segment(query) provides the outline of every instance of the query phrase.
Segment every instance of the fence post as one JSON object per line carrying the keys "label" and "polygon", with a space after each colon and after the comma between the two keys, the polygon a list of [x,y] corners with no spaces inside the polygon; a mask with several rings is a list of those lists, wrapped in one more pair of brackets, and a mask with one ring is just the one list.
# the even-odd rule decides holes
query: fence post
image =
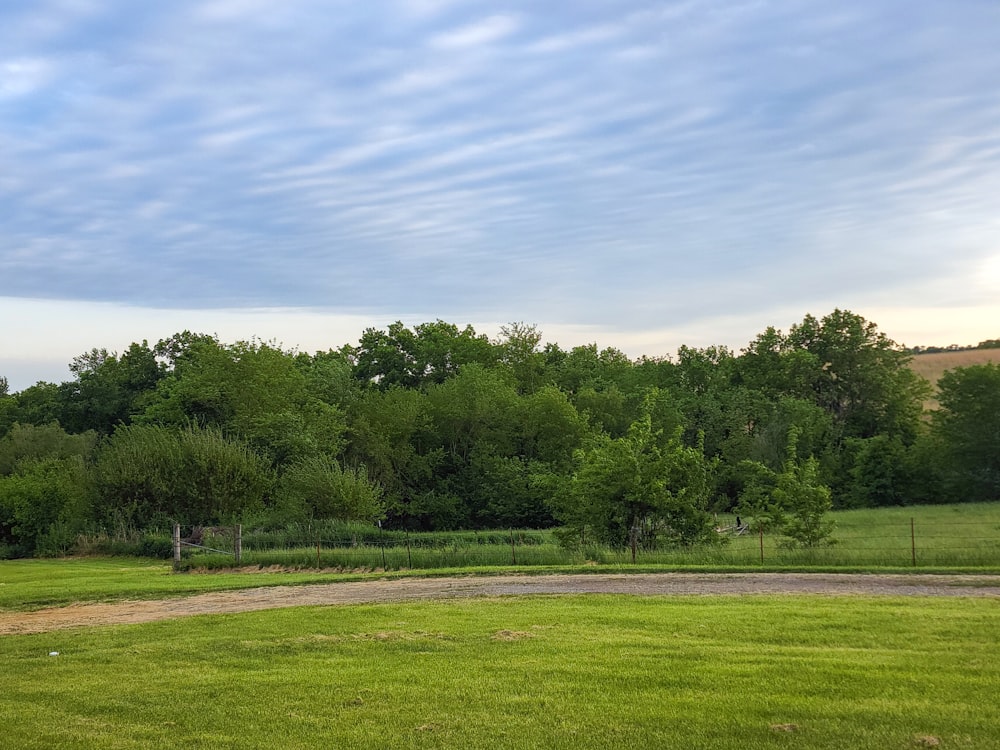
{"label": "fence post", "polygon": [[412,569],[412,560],[408,530],[408,528],[405,532],[405,536],[407,552],[408,562],[408,568]]}
{"label": "fence post", "polygon": [[915,518],[911,517],[911,557],[912,565],[916,568],[915,540],[915,524],[914,519]]}
{"label": "fence post", "polygon": [[515,543],[514,532],[512,528],[510,530],[511,547],[512,551],[512,565],[517,565],[516,558]]}
{"label": "fence post", "polygon": [[319,535],[317,533],[316,542],[316,565],[317,569],[321,569],[321,543]]}
{"label": "fence post", "polygon": [[173,560],[175,569],[177,568],[181,560],[181,547],[180,528],[180,524],[174,523],[172,538],[173,546]]}
{"label": "fence post", "polygon": [[242,556],[242,524],[236,524],[234,532],[234,556],[236,565],[240,565]]}
{"label": "fence post", "polygon": [[382,562],[382,566],[384,572],[387,569],[386,562],[385,548],[384,533],[381,520],[379,520],[378,525],[380,532],[379,537],[381,552]]}
{"label": "fence post", "polygon": [[763,524],[758,521],[759,534],[760,556],[760,560],[762,567],[764,564],[764,553],[763,530]]}

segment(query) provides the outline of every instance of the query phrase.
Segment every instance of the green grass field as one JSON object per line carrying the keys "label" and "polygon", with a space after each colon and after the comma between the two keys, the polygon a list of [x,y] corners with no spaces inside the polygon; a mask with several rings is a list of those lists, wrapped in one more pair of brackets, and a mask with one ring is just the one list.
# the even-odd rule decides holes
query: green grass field
{"label": "green grass field", "polygon": [[574,596],[311,608],[189,618],[145,625],[87,628],[44,634],[0,637],[0,745],[12,748],[574,748],[915,748],[1000,748],[1000,660],[996,659],[1000,614],[996,600],[951,598],[777,597],[640,597]]}

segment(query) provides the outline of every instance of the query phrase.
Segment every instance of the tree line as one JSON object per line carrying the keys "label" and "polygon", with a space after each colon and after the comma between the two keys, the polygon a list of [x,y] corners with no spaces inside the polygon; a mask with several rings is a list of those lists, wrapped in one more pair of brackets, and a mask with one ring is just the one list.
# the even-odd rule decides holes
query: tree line
{"label": "tree line", "polygon": [[512,323],[495,339],[444,321],[366,329],[357,344],[307,355],[259,340],[232,343],[185,331],[151,345],[137,342],[120,354],[96,348],[73,359],[69,382],[38,384],[12,394],[0,377],[0,555],[51,554],[67,551],[80,534],[123,534],[172,524],[223,524],[235,521],[270,528],[319,519],[381,520],[388,527],[422,529],[559,527],[564,542],[599,541],[614,545],[690,545],[713,539],[712,512],[737,511],[746,519],[782,531],[793,544],[820,544],[828,534],[827,509],[1000,499],[1000,366],[984,365],[948,371],[938,384],[940,409],[929,415],[921,407],[931,387],[907,366],[911,355],[859,315],[838,309],[819,319],[809,315],[785,332],[769,327],[738,353],[724,347],[680,348],[674,357],[631,359],[615,348],[544,344],[536,326]]}

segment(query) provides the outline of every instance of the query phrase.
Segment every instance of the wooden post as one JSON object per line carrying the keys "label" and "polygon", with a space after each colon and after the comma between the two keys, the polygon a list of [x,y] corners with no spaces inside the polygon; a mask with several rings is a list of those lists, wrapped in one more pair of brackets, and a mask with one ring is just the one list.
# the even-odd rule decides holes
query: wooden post
{"label": "wooden post", "polygon": [[382,525],[381,520],[378,521],[378,526],[380,530],[380,534],[379,536],[381,552],[382,562],[382,566],[384,572],[387,569],[386,562],[385,548],[384,535],[384,531]]}
{"label": "wooden post", "polygon": [[406,543],[408,562],[408,568],[412,569],[412,560],[410,544],[408,533],[408,528],[405,532]]}
{"label": "wooden post", "polygon": [[173,529],[172,542],[173,540],[173,556],[175,570],[181,561],[181,548],[180,525],[175,523]]}
{"label": "wooden post", "polygon": [[914,519],[915,518],[911,517],[911,555],[912,565],[916,568],[915,540],[915,526]]}
{"label": "wooden post", "polygon": [[761,565],[764,566],[764,553],[763,530],[763,524],[758,521],[759,531],[760,557]]}
{"label": "wooden post", "polygon": [[516,558],[515,542],[514,533],[513,529],[510,529],[510,533],[512,554],[512,564],[516,566],[517,565]]}
{"label": "wooden post", "polygon": [[633,525],[631,536],[631,555],[632,563],[635,564],[636,563],[637,541],[637,533],[635,528]]}
{"label": "wooden post", "polygon": [[236,524],[234,531],[234,556],[236,565],[240,565],[242,556],[242,524]]}
{"label": "wooden post", "polygon": [[321,568],[321,544],[319,536],[317,534],[316,541],[316,565],[317,569]]}

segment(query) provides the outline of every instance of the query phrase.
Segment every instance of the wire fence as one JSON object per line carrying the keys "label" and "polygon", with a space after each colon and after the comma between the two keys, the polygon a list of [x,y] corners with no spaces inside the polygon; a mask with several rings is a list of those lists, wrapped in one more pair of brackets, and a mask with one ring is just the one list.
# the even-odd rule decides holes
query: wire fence
{"label": "wire fence", "polygon": [[606,565],[627,566],[826,567],[969,567],[1000,567],[1000,523],[961,521],[921,525],[912,518],[876,525],[854,525],[836,529],[828,544],[806,547],[791,545],[786,537],[747,528],[740,532],[734,523],[721,523],[714,542],[681,548],[616,548],[582,542],[569,547],[559,544],[551,531],[521,530],[450,533],[418,533],[357,528],[337,533],[328,528],[311,533],[307,528],[296,534],[245,532],[239,527],[216,527],[196,530],[174,528],[174,559],[177,569],[213,569],[241,566],[354,570],[421,570],[455,568]]}

